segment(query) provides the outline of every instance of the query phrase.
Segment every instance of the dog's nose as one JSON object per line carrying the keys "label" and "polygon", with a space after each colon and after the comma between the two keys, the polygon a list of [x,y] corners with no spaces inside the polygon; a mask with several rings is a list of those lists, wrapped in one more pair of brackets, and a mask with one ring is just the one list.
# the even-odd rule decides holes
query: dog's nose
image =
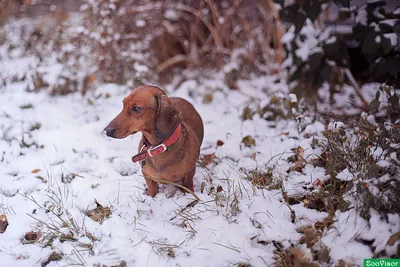
{"label": "dog's nose", "polygon": [[112,137],[113,137],[115,130],[115,128],[108,126],[104,129],[104,130],[107,136]]}

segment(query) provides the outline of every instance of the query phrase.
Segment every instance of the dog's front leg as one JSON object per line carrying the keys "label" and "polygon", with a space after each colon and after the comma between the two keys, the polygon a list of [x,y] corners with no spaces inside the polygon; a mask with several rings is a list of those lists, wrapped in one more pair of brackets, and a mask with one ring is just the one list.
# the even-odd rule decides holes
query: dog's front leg
{"label": "dog's front leg", "polygon": [[182,181],[182,185],[193,192],[194,192],[194,187],[193,182],[195,171],[195,167],[194,169],[185,175]]}
{"label": "dog's front leg", "polygon": [[144,173],[143,172],[147,186],[147,194],[153,197],[158,193],[158,183],[153,180],[148,176]]}

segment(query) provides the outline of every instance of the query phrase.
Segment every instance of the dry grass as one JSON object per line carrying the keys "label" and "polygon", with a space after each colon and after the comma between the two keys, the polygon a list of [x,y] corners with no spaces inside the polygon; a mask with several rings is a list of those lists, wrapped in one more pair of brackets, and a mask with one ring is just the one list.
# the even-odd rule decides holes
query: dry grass
{"label": "dry grass", "polygon": [[[395,147],[400,144],[400,131],[398,127],[384,127],[374,129],[364,128],[360,130],[352,132],[348,131],[330,132],[327,133],[328,141],[326,156],[324,160],[327,173],[331,175],[331,179],[335,180],[337,174],[345,168],[350,172],[352,179],[345,186],[349,192],[348,195],[352,195],[355,200],[356,209],[359,209],[361,216],[368,219],[370,207],[376,210],[382,214],[395,213],[399,213],[400,201],[399,182],[394,178],[399,172],[399,166],[397,162],[387,157],[393,153],[397,153]],[[377,163],[381,160],[386,160],[392,163],[386,167],[382,167]],[[373,156],[372,151],[380,151],[377,149],[382,149],[382,153],[377,156]],[[338,184],[332,184],[333,187],[343,188],[343,181]],[[381,179],[385,174],[389,179]]]}
{"label": "dry grass", "polygon": [[[70,242],[74,248],[74,252],[77,259],[76,265],[84,265],[84,262],[79,252],[86,251],[93,254],[93,243],[99,240],[99,239],[87,230],[84,223],[84,218],[82,223],[79,223],[64,206],[65,200],[68,196],[69,192],[65,191],[58,187],[58,190],[51,190],[49,187],[47,195],[48,200],[42,203],[40,203],[32,196],[26,198],[36,204],[37,208],[32,213],[27,215],[36,221],[36,229],[26,234],[22,242],[25,244],[30,244],[34,243],[39,244],[44,247],[52,247],[55,240],[59,240],[61,242]],[[43,267],[53,261],[57,261],[62,255],[56,252],[53,253],[47,260],[43,262]],[[50,218],[48,220],[44,221],[36,217],[38,210],[49,214]],[[85,236],[89,242],[81,242],[80,239]],[[47,180],[51,180],[50,176]]]}
{"label": "dry grass", "polygon": [[251,170],[244,174],[246,180],[251,181],[252,185],[259,189],[276,190],[278,190],[282,189],[283,185],[283,181],[277,177],[273,174],[273,169],[271,168],[266,168],[268,169],[264,172],[259,170]]}
{"label": "dry grass", "polygon": [[[59,9],[51,12],[48,16],[35,19],[32,29],[27,28],[20,32],[20,42],[9,46],[10,51],[14,50],[16,45],[23,49],[25,55],[35,55],[44,64],[52,53],[57,52],[57,61],[63,65],[63,72],[55,85],[47,85],[40,73],[32,73],[34,87],[28,90],[38,90],[51,86],[51,95],[64,94],[79,90],[84,94],[95,85],[95,81],[106,82],[125,83],[130,80],[136,85],[146,82],[170,82],[175,73],[184,74],[176,69],[203,70],[223,70],[225,74],[225,82],[232,89],[238,89],[236,81],[247,76],[242,73],[273,73],[278,71],[284,56],[283,46],[281,42],[282,28],[275,6],[272,0],[258,2],[241,0],[208,0],[204,1],[186,0],[147,1],[129,0],[122,1],[98,0],[85,2],[81,9],[81,21],[77,27],[72,25],[68,18],[68,14]],[[12,11],[17,7],[19,15],[23,16],[27,14],[22,3],[4,0],[0,3],[9,14],[16,16]],[[74,49],[63,49],[66,44]],[[8,16],[4,15],[2,20],[7,22]],[[223,69],[229,63],[229,68]]]}

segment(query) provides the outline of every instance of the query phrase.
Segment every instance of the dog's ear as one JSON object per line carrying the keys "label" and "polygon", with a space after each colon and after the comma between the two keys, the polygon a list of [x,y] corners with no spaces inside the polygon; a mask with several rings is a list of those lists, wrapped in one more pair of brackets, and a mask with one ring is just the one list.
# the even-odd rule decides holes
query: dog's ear
{"label": "dog's ear", "polygon": [[172,105],[167,95],[162,94],[156,96],[158,106],[158,110],[157,115],[155,121],[154,129],[154,133],[157,138],[161,140],[165,140],[171,135],[178,125],[182,120],[182,113],[175,109]]}

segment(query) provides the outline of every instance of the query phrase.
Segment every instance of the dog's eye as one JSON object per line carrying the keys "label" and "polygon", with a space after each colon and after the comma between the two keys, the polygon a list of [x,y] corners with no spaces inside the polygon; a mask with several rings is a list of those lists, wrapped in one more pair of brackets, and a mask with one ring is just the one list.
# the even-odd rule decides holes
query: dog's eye
{"label": "dog's eye", "polygon": [[142,108],[138,106],[134,106],[132,109],[132,112],[137,113],[141,111],[142,109]]}

